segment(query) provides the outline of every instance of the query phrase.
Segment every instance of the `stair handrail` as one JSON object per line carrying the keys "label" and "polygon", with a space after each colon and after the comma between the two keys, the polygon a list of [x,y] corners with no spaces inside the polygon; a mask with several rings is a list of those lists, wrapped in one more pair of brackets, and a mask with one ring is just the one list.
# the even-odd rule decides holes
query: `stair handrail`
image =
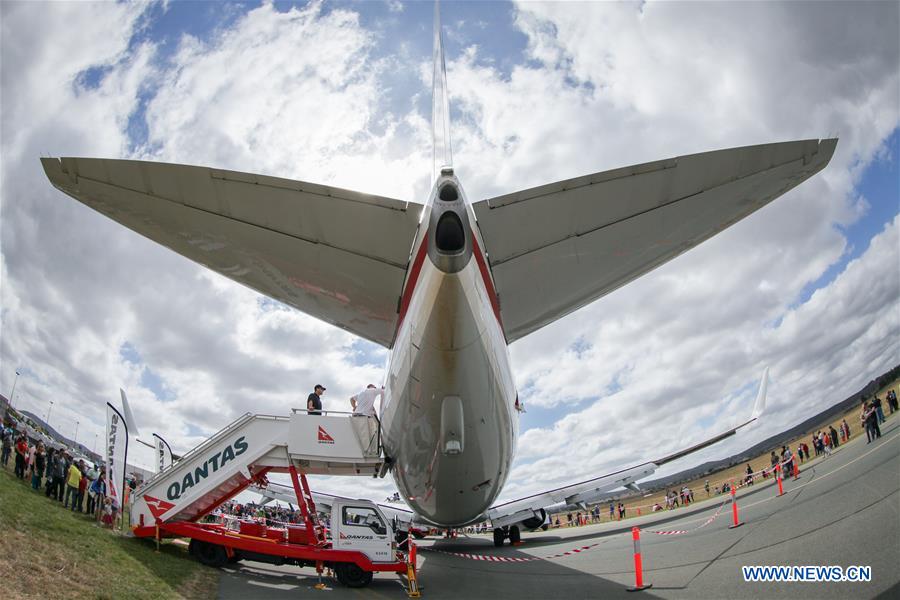
{"label": "stair handrail", "polygon": [[249,412],[246,412],[235,420],[218,431],[203,442],[182,456],[167,467],[143,482],[141,486],[135,491],[135,495],[142,493],[153,483],[158,479],[168,475],[177,468],[186,463],[186,460],[197,454],[213,443],[219,436],[232,429],[259,415],[255,415]]}
{"label": "stair handrail", "polygon": [[[320,416],[343,415],[352,417],[355,416],[364,416],[368,418],[373,418],[376,420],[377,430],[377,445],[376,449],[378,457],[383,455],[382,434],[382,429],[381,422],[377,414],[369,415],[365,415],[353,412],[317,409],[315,414],[310,416]],[[291,408],[292,414],[305,413],[309,413],[309,409],[303,408]]]}

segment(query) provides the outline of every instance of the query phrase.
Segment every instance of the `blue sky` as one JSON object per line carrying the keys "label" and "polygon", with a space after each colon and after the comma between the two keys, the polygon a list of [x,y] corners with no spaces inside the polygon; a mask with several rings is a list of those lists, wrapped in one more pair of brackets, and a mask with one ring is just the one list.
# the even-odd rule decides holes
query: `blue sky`
{"label": "blue sky", "polygon": [[[839,148],[827,169],[742,223],[641,279],[516,343],[511,348],[516,381],[528,412],[521,417],[519,457],[507,494],[534,491],[666,453],[724,428],[742,410],[749,411],[763,366],[771,365],[770,406],[773,426],[788,426],[855,391],[880,369],[899,363],[897,314],[898,123],[897,7],[889,4],[722,3],[687,4],[447,2],[443,4],[455,166],[472,201],[579,175],[704,150],[840,134]],[[259,172],[417,201],[428,187],[432,4],[424,2],[241,3],[171,2],[138,5],[75,3],[1,5],[9,33],[2,41],[2,257],[0,387],[10,389],[16,366],[24,370],[16,391],[42,415],[50,397],[71,399],[54,405],[54,423],[102,431],[104,404],[125,388],[143,430],[159,430],[179,454],[248,410],[283,414],[320,381],[327,384],[326,407],[343,408],[356,387],[381,380],[388,351],[275,303],[160,248],[50,189],[36,160],[41,155],[136,157]],[[734,452],[766,436],[766,428],[720,445],[699,460]],[[814,388],[818,404],[797,404]],[[763,49],[753,31],[771,32]],[[378,494],[392,492],[380,481],[371,483]]]}
{"label": "blue sky", "polygon": [[868,247],[870,240],[894,219],[900,209],[900,169],[897,164],[900,157],[900,130],[895,129],[884,142],[884,151],[863,169],[859,180],[854,187],[854,192],[863,198],[866,204],[866,209],[859,219],[845,226],[837,226],[846,237],[848,244],[847,251],[817,279],[804,287],[795,304],[799,305],[808,300],[814,292],[827,286],[841,273],[850,261],[860,257]]}

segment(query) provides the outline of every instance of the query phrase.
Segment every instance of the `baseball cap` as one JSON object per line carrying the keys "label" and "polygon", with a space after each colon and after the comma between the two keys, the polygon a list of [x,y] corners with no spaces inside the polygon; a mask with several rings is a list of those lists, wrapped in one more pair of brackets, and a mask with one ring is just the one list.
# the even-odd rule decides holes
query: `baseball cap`
{"label": "baseball cap", "polygon": [[316,389],[320,388],[324,391],[326,390],[325,386],[324,386],[320,384],[316,384],[314,387],[314,389]]}

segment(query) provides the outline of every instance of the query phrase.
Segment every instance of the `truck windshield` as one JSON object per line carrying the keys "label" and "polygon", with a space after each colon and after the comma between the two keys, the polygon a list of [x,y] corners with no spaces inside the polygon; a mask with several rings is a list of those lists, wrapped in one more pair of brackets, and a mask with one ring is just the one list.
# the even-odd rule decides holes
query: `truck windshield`
{"label": "truck windshield", "polygon": [[343,515],[342,520],[344,525],[349,526],[358,526],[367,527],[379,534],[386,534],[386,527],[382,520],[376,511],[369,507],[355,507],[349,506],[343,508]]}

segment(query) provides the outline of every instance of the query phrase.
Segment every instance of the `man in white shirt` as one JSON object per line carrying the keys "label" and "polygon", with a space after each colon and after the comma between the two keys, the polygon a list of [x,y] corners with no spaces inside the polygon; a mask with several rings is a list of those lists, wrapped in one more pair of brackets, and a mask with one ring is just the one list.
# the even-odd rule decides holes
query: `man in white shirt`
{"label": "man in white shirt", "polygon": [[376,443],[377,425],[375,403],[380,396],[383,400],[384,388],[378,389],[372,384],[369,384],[366,389],[350,398],[350,402],[352,407],[354,416],[359,416],[366,417],[366,428],[362,430],[367,432],[367,444],[366,453],[377,452]]}
{"label": "man in white shirt", "polygon": [[376,416],[375,405],[375,401],[379,396],[383,398],[384,390],[376,388],[373,384],[369,384],[365,390],[350,398],[350,400],[354,415],[372,416]]}

